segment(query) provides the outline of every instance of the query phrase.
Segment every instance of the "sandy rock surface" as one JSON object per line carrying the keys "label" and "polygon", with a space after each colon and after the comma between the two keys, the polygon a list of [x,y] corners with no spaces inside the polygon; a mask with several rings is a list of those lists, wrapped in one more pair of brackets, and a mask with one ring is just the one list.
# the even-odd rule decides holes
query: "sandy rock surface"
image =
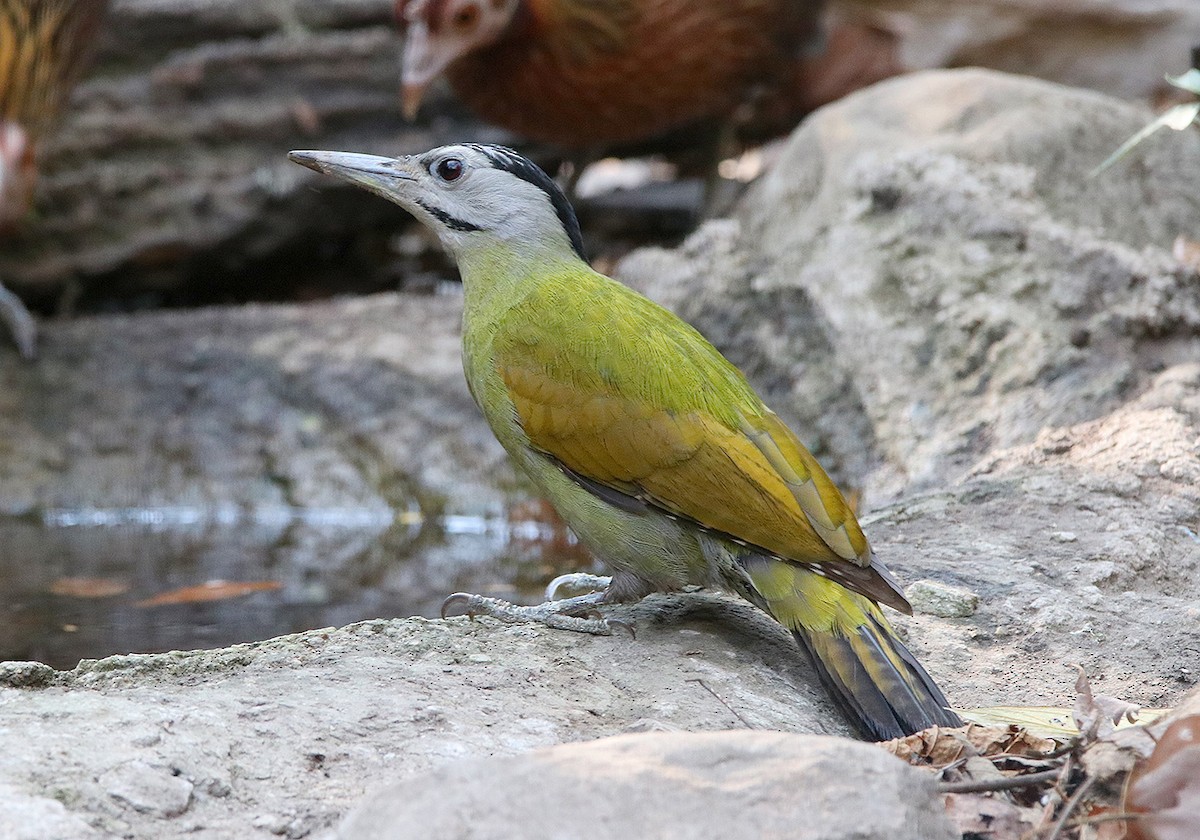
{"label": "sandy rock surface", "polygon": [[[460,758],[523,753],[537,748],[634,731],[752,729],[843,735],[849,732],[810,678],[789,634],[742,602],[702,594],[666,599],[658,596],[617,613],[638,626],[638,638],[584,636],[536,627],[509,627],[486,619],[375,621],[213,651],[115,657],[62,673],[27,662],[0,666],[0,778],[22,795],[0,801],[0,826],[67,808],[58,818],[95,824],[100,836],[168,837],[303,836],[330,824],[363,794],[390,779],[418,774]],[[59,839],[55,828],[18,837]]]}
{"label": "sandy rock surface", "polygon": [[[1083,174],[1144,120],[1147,113],[1097,95],[991,73],[961,70],[887,82],[819,113],[802,127],[732,220],[709,223],[676,252],[648,251],[626,260],[621,275],[690,318],[735,360],[844,482],[864,488],[864,525],[881,559],[917,590],[922,611],[896,623],[956,705],[1071,704],[1075,662],[1088,667],[1095,690],[1153,707],[1174,704],[1194,682],[1200,602],[1200,279],[1169,256],[1170,243],[1200,220],[1200,141],[1193,135],[1157,138],[1144,154],[1095,182]],[[0,670],[0,785],[15,795],[0,801],[0,828],[16,809],[87,836],[304,836],[330,828],[368,790],[465,758],[511,754],[643,728],[744,728],[846,734],[787,635],[747,606],[705,594],[653,598],[628,610],[639,638],[594,638],[466,620],[373,622],[217,651],[110,659],[63,674],[24,664]],[[453,299],[379,299],[344,304],[164,314],[46,324],[44,371],[4,368],[5,509],[31,512],[70,491],[75,502],[110,492],[74,460],[186,496],[211,487],[275,500],[264,465],[300,498],[387,498],[376,478],[379,465],[437,489],[477,481],[502,462],[458,380]],[[434,467],[421,460],[427,434],[440,455]]]}

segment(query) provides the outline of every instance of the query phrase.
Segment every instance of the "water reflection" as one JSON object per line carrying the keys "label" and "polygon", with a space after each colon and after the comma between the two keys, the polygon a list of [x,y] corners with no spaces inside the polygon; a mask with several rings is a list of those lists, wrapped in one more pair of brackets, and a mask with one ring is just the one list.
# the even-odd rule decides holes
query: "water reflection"
{"label": "water reflection", "polygon": [[[594,569],[594,564],[543,502],[518,503],[505,517],[449,516],[427,519],[417,510],[259,508],[255,509],[182,507],[51,510],[39,516],[0,521],[0,659],[33,659],[69,669],[82,658],[97,658],[114,653],[214,647],[374,617],[435,616],[445,595],[462,589],[530,602],[537,600],[546,581],[565,571]],[[215,600],[196,601],[208,594],[231,594],[218,588],[208,592],[194,588],[216,580],[254,584],[247,593]]]}

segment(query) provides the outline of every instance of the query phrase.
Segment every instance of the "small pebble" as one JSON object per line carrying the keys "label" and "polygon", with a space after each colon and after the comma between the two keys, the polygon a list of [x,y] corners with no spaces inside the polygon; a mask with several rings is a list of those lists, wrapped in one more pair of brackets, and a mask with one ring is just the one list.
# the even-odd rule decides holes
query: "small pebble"
{"label": "small pebble", "polygon": [[947,618],[963,618],[975,614],[980,599],[976,593],[929,579],[924,579],[915,582],[908,587],[905,593],[915,612]]}
{"label": "small pebble", "polygon": [[274,814],[261,814],[254,817],[251,821],[252,827],[266,831],[272,834],[279,835],[284,834],[287,830],[289,819],[283,816]]}
{"label": "small pebble", "polygon": [[193,786],[186,778],[174,775],[170,769],[135,760],[114,767],[100,777],[100,781],[105,787],[109,796],[131,807],[138,812],[151,814],[163,818],[175,817],[185,812],[191,803]]}

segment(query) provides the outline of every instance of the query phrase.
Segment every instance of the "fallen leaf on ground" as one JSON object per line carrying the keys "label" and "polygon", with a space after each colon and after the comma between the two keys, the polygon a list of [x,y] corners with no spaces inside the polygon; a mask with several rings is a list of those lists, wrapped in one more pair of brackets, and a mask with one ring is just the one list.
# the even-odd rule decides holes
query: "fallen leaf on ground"
{"label": "fallen leaf on ground", "polygon": [[1138,721],[1139,706],[1107,695],[1093,695],[1085,670],[1077,665],[1078,675],[1076,683],[1077,699],[1072,713],[1073,721],[1086,743],[1110,735],[1124,720],[1132,724]]}
{"label": "fallen leaf on ground", "polygon": [[1102,806],[1094,806],[1087,811],[1085,820],[1094,834],[1087,840],[1130,840],[1127,827],[1132,821],[1124,818],[1124,811],[1116,807]]}
{"label": "fallen leaf on ground", "polygon": [[987,726],[969,724],[964,727],[949,728],[935,727],[904,737],[880,743],[881,747],[911,764],[926,764],[939,768],[972,756],[991,758],[1002,756],[1039,757],[1057,748],[1056,742],[1029,732],[1015,725]]}
{"label": "fallen leaf on ground", "polygon": [[1127,822],[1127,837],[1131,840],[1195,840],[1200,834],[1200,715],[1189,715],[1172,723],[1163,734],[1151,755],[1132,771],[1125,793],[1124,811],[1142,814],[1141,818]]}
{"label": "fallen leaf on ground", "polygon": [[160,594],[136,603],[137,607],[146,607],[215,601],[239,597],[257,592],[279,590],[283,585],[278,581],[257,581],[245,582],[214,580],[197,585],[181,588]]}
{"label": "fallen leaf on ground", "polygon": [[52,594],[60,596],[78,598],[105,598],[120,595],[128,591],[130,585],[121,581],[104,578],[64,577],[56,580],[49,586],[48,591]]}
{"label": "fallen leaf on ground", "polygon": [[962,835],[969,837],[1005,838],[1020,838],[1027,835],[1037,824],[1040,809],[1020,807],[1005,799],[982,794],[946,794],[945,799],[946,814]]}
{"label": "fallen leaf on ground", "polygon": [[[1065,741],[1079,734],[1072,717],[1072,709],[1062,707],[1040,706],[996,706],[964,709],[955,709],[961,718],[972,723],[990,726],[1016,725],[1037,736]],[[1140,709],[1137,724],[1122,721],[1116,724],[1116,730],[1133,725],[1142,725],[1152,723],[1170,713],[1170,708]]]}
{"label": "fallen leaf on ground", "polygon": [[976,750],[966,737],[967,727],[949,728],[933,727],[902,738],[881,742],[879,746],[908,763],[915,765],[930,765],[936,768],[940,768],[955,762],[965,756],[976,754]]}
{"label": "fallen leaf on ground", "polygon": [[955,709],[961,718],[972,723],[993,727],[1015,725],[1042,737],[1066,740],[1078,733],[1071,719],[1071,710],[1066,708],[1045,706],[997,706],[989,707],[962,709]]}

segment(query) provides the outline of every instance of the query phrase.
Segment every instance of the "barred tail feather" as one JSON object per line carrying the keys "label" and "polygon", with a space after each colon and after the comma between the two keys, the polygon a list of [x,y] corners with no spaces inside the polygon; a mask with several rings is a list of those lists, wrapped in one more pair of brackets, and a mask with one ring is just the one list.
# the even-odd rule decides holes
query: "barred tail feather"
{"label": "barred tail feather", "polygon": [[811,632],[802,627],[792,629],[793,633],[810,658],[821,681],[839,708],[864,736],[874,740],[884,740],[904,736],[935,725],[959,727],[963,723],[952,710],[938,686],[902,642],[877,617],[869,616],[868,622],[844,633],[822,631]]}
{"label": "barred tail feather", "polygon": [[753,599],[793,633],[814,664],[819,677],[839,708],[864,736],[878,740],[901,737],[934,725],[959,726],[963,722],[950,710],[942,691],[890,627],[880,608],[870,600],[800,566],[758,553],[741,557],[741,564],[754,586]]}

